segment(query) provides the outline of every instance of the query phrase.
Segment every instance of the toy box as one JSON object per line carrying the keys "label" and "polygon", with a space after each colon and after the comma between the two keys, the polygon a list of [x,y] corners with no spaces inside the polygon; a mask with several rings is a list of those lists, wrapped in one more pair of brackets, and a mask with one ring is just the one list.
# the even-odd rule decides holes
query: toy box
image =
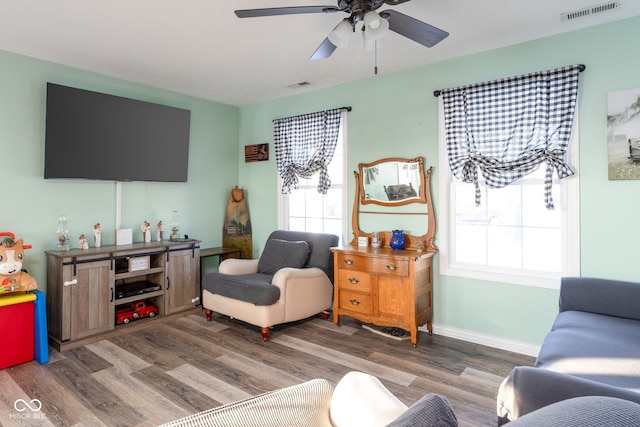
{"label": "toy box", "polygon": [[13,293],[0,296],[0,322],[3,326],[2,334],[0,334],[0,348],[4,348],[0,353],[0,369],[33,360],[34,359],[35,337],[34,333],[35,323],[35,306],[34,302],[36,298],[36,293]]}

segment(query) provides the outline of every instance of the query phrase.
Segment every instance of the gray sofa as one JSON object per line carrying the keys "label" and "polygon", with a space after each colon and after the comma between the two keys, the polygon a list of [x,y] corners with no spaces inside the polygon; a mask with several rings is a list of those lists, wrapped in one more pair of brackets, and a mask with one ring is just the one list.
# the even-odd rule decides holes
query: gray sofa
{"label": "gray sofa", "polygon": [[[376,377],[360,372],[349,372],[336,385],[324,379],[316,379],[211,409],[166,424],[162,427],[277,427],[290,426],[313,427],[457,427],[458,421],[452,408],[445,397],[435,394],[427,394],[408,408],[391,393]],[[513,422],[512,427],[615,427],[640,425],[640,405],[624,400],[609,397],[587,396],[562,401],[533,412]]]}
{"label": "gray sofa", "polygon": [[640,284],[613,280],[575,277],[562,278],[560,293],[559,313],[538,354],[534,367],[523,366],[515,368],[500,386],[497,404],[498,418],[501,425],[553,403],[580,396],[608,396],[640,403]]}

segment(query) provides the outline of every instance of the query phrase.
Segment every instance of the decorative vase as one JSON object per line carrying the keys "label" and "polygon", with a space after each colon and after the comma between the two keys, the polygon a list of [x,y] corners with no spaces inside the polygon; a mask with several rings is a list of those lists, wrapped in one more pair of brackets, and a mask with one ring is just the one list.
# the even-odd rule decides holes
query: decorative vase
{"label": "decorative vase", "polygon": [[391,236],[389,244],[391,248],[395,250],[399,250],[404,249],[406,245],[406,241],[404,236],[403,234],[403,230],[392,230],[392,236]]}

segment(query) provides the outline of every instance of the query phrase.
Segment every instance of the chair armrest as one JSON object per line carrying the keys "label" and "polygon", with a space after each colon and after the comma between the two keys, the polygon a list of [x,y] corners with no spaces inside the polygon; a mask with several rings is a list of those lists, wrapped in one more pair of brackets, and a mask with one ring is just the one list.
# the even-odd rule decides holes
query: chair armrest
{"label": "chair armrest", "polygon": [[333,286],[325,273],[320,268],[284,268],[277,271],[272,280],[272,284],[280,288],[280,298],[279,303],[284,304],[285,308],[285,321],[299,320],[317,314],[324,310],[331,308],[333,293]]}
{"label": "chair armrest", "polygon": [[198,413],[163,425],[163,427],[178,427],[199,426],[214,427],[271,425],[276,426],[303,425],[328,425],[329,410],[334,384],[327,380],[321,379],[315,379],[304,383],[269,392]]}
{"label": "chair armrest", "polygon": [[593,395],[615,397],[640,403],[640,393],[626,389],[590,380],[545,369],[535,368],[527,366],[520,366],[515,368],[503,382],[498,390],[497,406],[498,424],[502,425],[553,403],[575,397]]}
{"label": "chair armrest", "polygon": [[259,259],[243,259],[229,258],[222,261],[219,266],[218,272],[224,274],[233,275],[252,274],[257,272],[258,263]]}
{"label": "chair armrest", "polygon": [[578,277],[563,277],[561,283],[559,306],[560,311],[581,311],[640,320],[640,284],[615,280]]}
{"label": "chair armrest", "polygon": [[335,388],[331,399],[330,412],[331,424],[336,427],[349,427],[356,426],[379,427],[386,426],[400,416],[407,410],[407,406],[394,395],[391,391],[387,389],[377,377],[361,372],[353,371],[346,374],[338,383]]}
{"label": "chair armrest", "polygon": [[327,275],[319,268],[282,268],[276,272],[272,280],[272,284],[281,288],[281,291],[286,289],[286,282],[291,279],[298,280],[309,280],[328,279]]}
{"label": "chair armrest", "polygon": [[272,280],[272,284],[280,288],[281,293],[281,297],[291,291],[293,287],[305,287],[318,283],[318,286],[329,286],[332,291],[332,286],[326,274],[320,268],[282,268],[276,272]]}

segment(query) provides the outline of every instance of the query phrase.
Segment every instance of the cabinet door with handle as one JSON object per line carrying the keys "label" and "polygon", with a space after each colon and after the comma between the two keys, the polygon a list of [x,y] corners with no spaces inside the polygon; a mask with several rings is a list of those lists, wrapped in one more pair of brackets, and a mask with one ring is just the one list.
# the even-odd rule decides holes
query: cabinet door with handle
{"label": "cabinet door with handle", "polygon": [[165,303],[165,314],[170,314],[186,310],[194,307],[200,303],[200,276],[199,272],[200,252],[198,247],[194,248],[189,247],[184,249],[171,249],[168,254],[168,261],[166,267],[167,278],[166,282]]}
{"label": "cabinet door with handle", "polygon": [[383,318],[401,322],[409,323],[411,319],[412,297],[409,290],[410,281],[406,278],[402,277],[396,277],[392,275],[380,275],[378,282],[378,315]]}
{"label": "cabinet door with handle", "polygon": [[68,326],[62,329],[68,331],[70,340],[78,339],[114,329],[114,321],[115,311],[113,281],[113,271],[109,260],[83,263],[79,263],[74,266],[68,265],[63,268],[64,293],[69,302],[68,306],[69,314],[66,318],[69,322]]}

